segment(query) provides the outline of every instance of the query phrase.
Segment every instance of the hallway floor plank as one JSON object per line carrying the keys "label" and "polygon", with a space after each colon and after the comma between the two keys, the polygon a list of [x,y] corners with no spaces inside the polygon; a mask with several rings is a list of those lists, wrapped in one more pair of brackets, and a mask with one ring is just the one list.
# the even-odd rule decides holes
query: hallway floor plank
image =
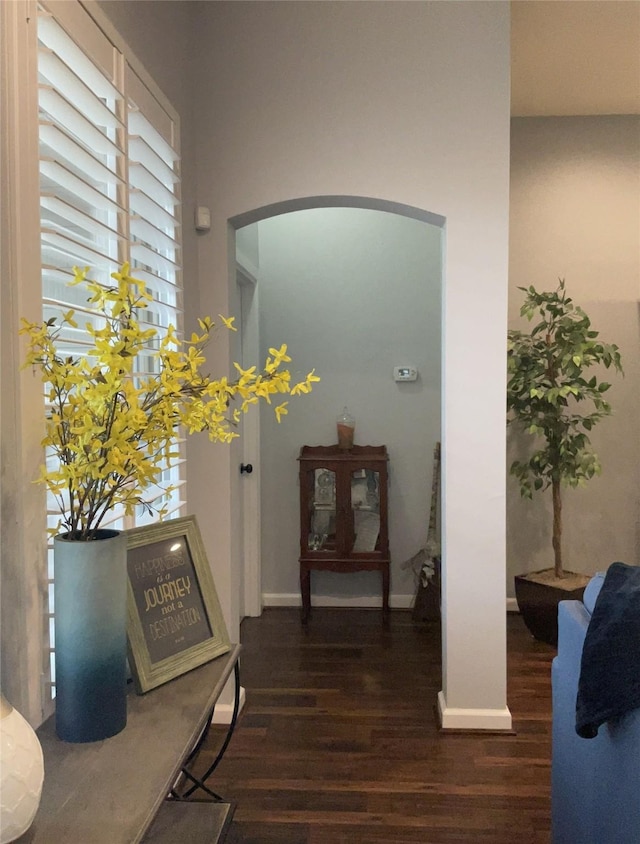
{"label": "hallway floor plank", "polygon": [[[241,623],[241,673],[248,700],[224,760],[216,772],[214,789],[237,805],[227,844],[462,844],[548,844],[550,824],[550,740],[551,724],[550,665],[555,649],[531,639],[518,615],[508,615],[508,699],[516,734],[443,734],[438,731],[434,709],[441,682],[439,625],[413,623],[409,612],[394,611],[386,628],[376,610],[314,609],[307,628],[301,627],[299,610],[274,608]],[[221,732],[214,730],[199,762],[204,765],[216,749]]]}

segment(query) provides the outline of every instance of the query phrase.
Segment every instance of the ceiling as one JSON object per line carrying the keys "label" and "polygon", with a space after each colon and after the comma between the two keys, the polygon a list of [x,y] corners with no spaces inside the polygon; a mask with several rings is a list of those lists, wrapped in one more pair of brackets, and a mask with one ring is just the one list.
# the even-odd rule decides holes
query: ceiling
{"label": "ceiling", "polygon": [[640,114],[640,0],[511,0],[511,35],[512,115],[519,116],[626,114]]}

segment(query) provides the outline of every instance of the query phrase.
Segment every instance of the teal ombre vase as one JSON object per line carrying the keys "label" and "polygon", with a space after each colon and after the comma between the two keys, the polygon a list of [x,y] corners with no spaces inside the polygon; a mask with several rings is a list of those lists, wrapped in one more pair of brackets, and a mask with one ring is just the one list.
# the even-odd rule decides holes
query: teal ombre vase
{"label": "teal ombre vase", "polygon": [[126,566],[127,542],[125,534],[106,529],[97,531],[95,539],[87,541],[74,540],[63,534],[54,538],[55,614],[54,619],[55,639],[56,731],[59,738],[69,742],[91,742],[105,739],[118,733],[126,726],[126,676],[127,571]]}

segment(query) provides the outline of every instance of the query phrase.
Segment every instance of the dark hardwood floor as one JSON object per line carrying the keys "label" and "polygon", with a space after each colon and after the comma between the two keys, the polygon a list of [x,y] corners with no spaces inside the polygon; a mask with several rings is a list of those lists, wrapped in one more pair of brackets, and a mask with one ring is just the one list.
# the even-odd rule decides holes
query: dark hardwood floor
{"label": "dark hardwood floor", "polygon": [[[438,731],[433,708],[441,684],[439,624],[413,624],[410,612],[394,611],[386,628],[378,611],[314,609],[307,629],[301,627],[298,610],[268,608],[259,619],[246,619],[242,625],[241,676],[248,698],[231,743],[211,785],[237,806],[226,844],[446,844],[453,841],[493,844],[548,844],[550,825],[550,665],[555,649],[530,638],[517,614],[508,616],[508,699],[516,734],[443,734]],[[200,761],[204,765],[214,752],[221,733],[213,731]]]}

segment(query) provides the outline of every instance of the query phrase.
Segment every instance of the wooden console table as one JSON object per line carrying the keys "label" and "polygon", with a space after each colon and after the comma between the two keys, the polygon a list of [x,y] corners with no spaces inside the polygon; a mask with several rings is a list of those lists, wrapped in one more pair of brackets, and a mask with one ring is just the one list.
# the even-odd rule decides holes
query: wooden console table
{"label": "wooden console table", "polygon": [[18,839],[19,844],[135,844],[142,841],[153,844],[175,839],[206,843],[218,841],[211,833],[229,811],[229,804],[165,801],[184,763],[206,724],[213,708],[238,661],[241,646],[232,644],[231,651],[141,696],[131,692],[128,699],[127,725],[121,733],[104,741],[85,744],[64,743],[56,737],[54,718],[48,719],[37,732],[44,751],[45,775],[42,800],[32,828]]}

